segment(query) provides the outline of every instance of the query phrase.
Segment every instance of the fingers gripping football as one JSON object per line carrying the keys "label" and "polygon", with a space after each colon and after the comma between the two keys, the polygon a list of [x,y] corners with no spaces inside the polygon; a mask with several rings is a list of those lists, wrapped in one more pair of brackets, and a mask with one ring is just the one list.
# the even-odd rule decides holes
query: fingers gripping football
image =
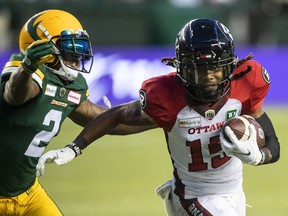
{"label": "fingers gripping football", "polygon": [[229,126],[224,127],[224,132],[230,140],[230,142],[225,139],[223,133],[220,134],[220,140],[223,151],[229,156],[233,155],[237,157],[244,163],[250,164],[253,165],[258,165],[262,160],[262,154],[258,146],[256,132],[255,127],[251,124],[248,126],[249,130],[249,137],[246,141],[241,141],[237,138],[235,134]]}

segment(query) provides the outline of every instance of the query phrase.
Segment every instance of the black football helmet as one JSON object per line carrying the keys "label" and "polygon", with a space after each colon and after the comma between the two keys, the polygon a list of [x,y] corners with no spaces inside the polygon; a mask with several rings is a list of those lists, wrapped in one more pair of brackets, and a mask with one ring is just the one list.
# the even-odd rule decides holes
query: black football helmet
{"label": "black football helmet", "polygon": [[[181,78],[189,96],[203,104],[210,104],[215,102],[229,91],[230,87],[230,76],[235,67],[237,58],[234,54],[234,40],[227,27],[218,21],[211,19],[202,18],[192,20],[183,27],[178,34],[176,40],[176,57],[175,66],[177,70],[177,74]],[[223,80],[219,83],[216,91],[205,91],[204,88],[199,85],[198,80],[198,76],[201,71],[203,72],[203,66],[211,69],[222,67],[223,73]]]}

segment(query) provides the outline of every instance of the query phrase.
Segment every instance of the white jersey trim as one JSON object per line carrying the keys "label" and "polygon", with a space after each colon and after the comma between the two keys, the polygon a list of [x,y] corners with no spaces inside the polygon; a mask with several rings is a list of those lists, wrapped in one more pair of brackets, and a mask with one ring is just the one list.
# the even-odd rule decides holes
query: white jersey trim
{"label": "white jersey trim", "polygon": [[[33,73],[32,76],[33,80],[38,84],[41,89],[42,89],[42,86],[43,82],[41,78],[35,73]],[[6,67],[8,68],[4,68],[2,72],[2,75],[5,74],[11,73],[17,70],[19,68],[17,67]]]}

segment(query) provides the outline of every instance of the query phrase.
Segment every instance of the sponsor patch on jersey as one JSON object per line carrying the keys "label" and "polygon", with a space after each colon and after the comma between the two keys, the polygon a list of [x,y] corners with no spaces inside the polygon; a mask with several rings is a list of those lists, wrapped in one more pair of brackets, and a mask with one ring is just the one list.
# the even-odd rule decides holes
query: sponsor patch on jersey
{"label": "sponsor patch on jersey", "polygon": [[265,81],[265,83],[266,81],[269,85],[271,82],[270,76],[267,70],[263,67],[262,68],[262,74],[263,78]]}
{"label": "sponsor patch on jersey", "polygon": [[201,117],[193,117],[195,118],[180,119],[178,120],[179,126],[179,127],[186,128],[191,128],[200,127],[201,125]]}
{"label": "sponsor patch on jersey", "polygon": [[53,97],[55,97],[57,90],[57,86],[51,85],[52,84],[47,84],[45,91],[45,93],[43,94]]}
{"label": "sponsor patch on jersey", "polygon": [[237,111],[235,108],[234,110],[230,110],[226,112],[226,116],[225,119],[226,121],[236,116],[237,112]]}
{"label": "sponsor patch on jersey", "polygon": [[144,90],[140,89],[139,94],[139,98],[141,109],[144,109],[145,108],[147,104],[146,93]]}
{"label": "sponsor patch on jersey", "polygon": [[63,107],[67,107],[68,105],[69,104],[59,101],[53,99],[51,103],[53,105],[57,105]]}
{"label": "sponsor patch on jersey", "polygon": [[68,95],[67,101],[68,99],[68,101],[73,103],[75,104],[79,104],[81,99],[81,94],[73,91],[70,91]]}

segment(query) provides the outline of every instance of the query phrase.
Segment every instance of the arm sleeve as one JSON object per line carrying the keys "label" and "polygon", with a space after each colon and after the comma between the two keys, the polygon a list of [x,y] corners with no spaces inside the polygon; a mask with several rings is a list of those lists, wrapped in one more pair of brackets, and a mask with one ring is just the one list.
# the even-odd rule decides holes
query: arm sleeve
{"label": "arm sleeve", "polygon": [[262,116],[256,119],[255,119],[261,126],[264,132],[265,136],[265,147],[269,149],[272,155],[272,159],[271,159],[270,163],[273,163],[279,160],[280,156],[280,144],[277,137],[272,123],[270,119],[266,113],[265,112]]}

